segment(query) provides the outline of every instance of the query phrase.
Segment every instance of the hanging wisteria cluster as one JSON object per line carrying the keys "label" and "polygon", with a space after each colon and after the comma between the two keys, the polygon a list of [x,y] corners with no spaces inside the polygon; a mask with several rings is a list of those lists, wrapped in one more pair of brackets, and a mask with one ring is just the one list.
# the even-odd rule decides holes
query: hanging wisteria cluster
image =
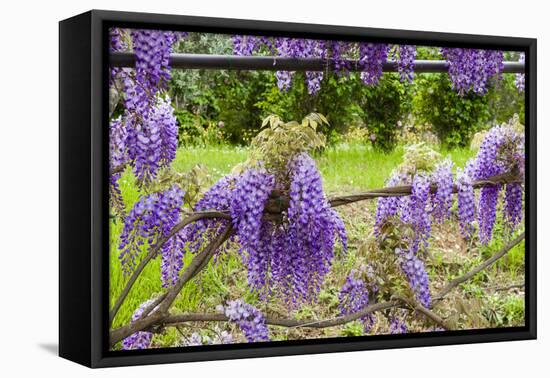
{"label": "hanging wisteria cluster", "polygon": [[[296,156],[288,165],[291,183],[288,189],[290,200],[287,215],[280,219],[265,219],[264,207],[276,185],[274,177],[262,168],[250,168],[239,174],[224,177],[209,189],[194,207],[194,211],[214,211],[229,212],[232,221],[222,218],[202,219],[186,226],[161,246],[163,286],[169,287],[176,281],[183,264],[183,253],[187,248],[193,253],[197,252],[231,222],[235,230],[231,240],[239,243],[243,261],[247,267],[249,285],[264,296],[274,291],[296,304],[315,298],[333,260],[336,239],[346,248],[346,236],[344,224],[338,215],[330,206],[323,191],[321,177],[313,159],[304,153]],[[175,186],[168,190],[144,196],[136,202],[126,218],[120,240],[120,260],[126,273],[132,272],[145,244],[155,246],[162,237],[166,237],[180,219],[183,205],[183,191]]]}
{"label": "hanging wisteria cluster", "polygon": [[[478,223],[480,241],[485,245],[492,239],[492,232],[496,219],[496,211],[498,199],[504,184],[488,184],[481,187],[477,205],[473,185],[474,181],[486,180],[494,176],[508,174],[521,180],[525,163],[524,146],[524,133],[507,124],[492,127],[485,135],[476,157],[466,163],[465,169],[458,170],[456,179],[454,178],[451,161],[446,160],[437,164],[430,174],[419,172],[414,175],[408,175],[398,171],[394,172],[386,184],[389,187],[401,185],[412,185],[411,195],[403,197],[384,197],[378,199],[375,221],[375,233],[379,234],[380,226],[389,218],[399,216],[401,220],[412,227],[414,231],[414,238],[409,241],[410,251],[416,255],[419,249],[425,248],[429,240],[432,221],[443,222],[451,216],[453,192],[457,192],[458,217],[462,233],[467,238],[471,237],[475,229],[474,220]],[[509,230],[514,230],[522,219],[522,206],[523,190],[521,182],[512,182],[505,185],[504,220]]]}
{"label": "hanging wisteria cluster", "polygon": [[150,183],[156,176],[160,168],[167,166],[174,160],[177,146],[178,128],[170,99],[163,91],[170,77],[169,55],[175,42],[186,33],[136,29],[125,35],[121,29],[111,28],[110,33],[110,51],[122,51],[131,49],[135,54],[136,60],[135,67],[121,69],[115,68],[111,69],[110,86],[120,91],[124,106],[123,114],[110,122],[110,168],[116,171],[110,178],[112,202],[120,215],[124,215],[118,183],[123,166],[129,165],[140,183]]}
{"label": "hanging wisteria cluster", "polygon": [[416,171],[412,174],[397,169],[387,182],[387,186],[411,185],[411,196],[383,197],[378,199],[375,221],[375,234],[379,237],[381,228],[388,219],[397,217],[411,228],[412,232],[403,236],[409,248],[396,250],[402,270],[405,274],[412,290],[421,304],[427,306],[430,302],[429,280],[420,252],[427,249],[433,222],[443,222],[450,219],[453,202],[453,193],[457,192],[457,203],[458,217],[462,234],[468,239],[474,235],[476,220],[480,242],[486,245],[492,238],[500,193],[504,187],[503,220],[508,230],[512,233],[522,220],[523,187],[521,182],[511,182],[507,184],[486,184],[481,187],[477,201],[473,185],[475,181],[486,180],[494,176],[507,174],[521,181],[525,162],[524,151],[524,133],[509,125],[492,127],[485,135],[476,157],[467,163],[465,169],[459,170],[455,181],[452,162],[448,160],[440,161],[431,172]]}
{"label": "hanging wisteria cluster", "polygon": [[[415,45],[397,45],[392,49],[389,44],[371,43],[359,43],[339,41],[327,41],[279,37],[275,38],[240,35],[232,36],[234,55],[251,55],[264,51],[279,57],[302,58],[315,58],[324,60],[331,63],[331,67],[339,76],[348,76],[353,64],[360,68],[360,78],[366,85],[373,86],[377,84],[383,72],[383,67],[391,56],[401,80],[405,82],[413,82],[415,62],[417,50]],[[441,48],[441,53],[449,66],[448,70],[453,87],[461,96],[471,92],[481,95],[487,93],[492,79],[500,79],[504,66],[504,55],[502,51],[464,48]],[[312,72],[306,72],[306,82],[309,94],[314,94],[318,92],[324,76],[323,71]],[[291,86],[295,72],[283,71],[277,71],[276,75],[278,88],[282,91],[288,91]],[[524,90],[525,74],[516,74],[516,85],[520,91]],[[520,54],[520,62],[524,62],[524,54]]]}
{"label": "hanging wisteria cluster", "polygon": [[[218,211],[226,211],[230,212],[242,256],[248,270],[248,281],[252,288],[264,296],[276,289],[279,294],[296,303],[314,299],[317,294],[334,256],[335,241],[339,240],[346,249],[346,236],[344,224],[338,215],[330,206],[323,191],[321,177],[314,161],[309,155],[303,153],[298,155],[290,162],[288,167],[291,180],[289,191],[290,202],[286,216],[280,219],[265,219],[264,214],[264,207],[276,184],[273,175],[261,168],[250,168],[239,175],[226,176],[213,186],[195,206],[195,211],[213,210]],[[219,233],[220,228],[227,225],[227,220],[204,219],[187,226],[179,233],[180,239],[189,244],[192,251],[196,251],[206,242]]]}
{"label": "hanging wisteria cluster", "polygon": [[265,323],[265,319],[262,313],[253,306],[241,300],[234,300],[229,302],[224,306],[218,306],[218,310],[223,313],[242,330],[248,342],[254,342],[269,341],[269,331]]}
{"label": "hanging wisteria cluster", "polygon": [[[524,134],[507,125],[492,127],[486,134],[482,142],[472,167],[472,180],[483,180],[493,176],[513,172],[517,175],[523,175],[522,169],[525,165],[524,145],[525,141]],[[477,219],[479,230],[479,237],[482,244],[486,244],[491,240],[496,219],[497,205],[503,184],[491,184],[483,186],[480,190]],[[504,214],[504,219],[511,231],[519,224],[522,217],[522,183],[506,183]]]}
{"label": "hanging wisteria cluster", "polygon": [[475,220],[476,209],[475,198],[475,194],[473,186],[473,177],[474,161],[470,160],[464,169],[458,171],[456,183],[457,187],[457,201],[459,220],[462,235],[467,239],[471,238],[475,230],[473,223]]}
{"label": "hanging wisteria cluster", "polygon": [[[525,74],[523,73],[517,73],[515,77],[515,84],[519,92],[524,92],[525,90]],[[520,53],[519,60],[520,63],[525,63],[525,53]]]}
{"label": "hanging wisteria cluster", "polygon": [[[366,267],[362,266],[359,270],[353,269],[348,276],[338,295],[339,303],[339,307],[341,315],[347,315],[353,313],[359,312],[369,305],[369,289],[363,277]],[[364,332],[368,333],[372,327],[376,319],[374,314],[370,313],[360,318],[364,328]]]}
{"label": "hanging wisteria cluster", "polygon": [[[123,340],[121,348],[123,350],[129,350],[148,349],[151,344],[153,334],[151,332],[143,331],[139,331],[132,334]],[[132,315],[131,321],[134,322],[142,317],[144,311],[153,305],[154,299],[150,299],[140,305]],[[153,308],[149,313],[153,313],[157,308]]]}
{"label": "hanging wisteria cluster", "polygon": [[386,63],[390,47],[386,44],[362,43],[359,46],[359,64],[362,68],[360,75],[361,80],[367,85],[372,86],[376,85],[379,81],[383,73],[383,65]]}
{"label": "hanging wisteria cluster", "polygon": [[[341,76],[348,76],[354,60],[359,68],[361,80],[367,85],[372,86],[376,85],[382,76],[384,64],[388,61],[388,56],[390,52],[390,45],[375,43],[356,43],[340,41],[329,41],[280,37],[274,38],[237,35],[232,37],[233,43],[233,54],[241,56],[248,56],[265,51],[278,57],[319,59],[330,62],[332,70]],[[398,45],[395,51],[394,58],[402,81],[412,81],[416,54],[416,46]],[[320,89],[325,73],[321,71],[306,71],[305,75],[308,94],[316,94]],[[295,72],[287,71],[276,71],[277,86],[282,92],[290,89]]]}
{"label": "hanging wisteria cluster", "polygon": [[407,333],[407,327],[405,322],[399,318],[393,317],[390,322],[390,334],[403,334]]}
{"label": "hanging wisteria cluster", "polygon": [[[119,257],[124,271],[127,275],[132,272],[136,264],[136,260],[142,252],[145,243],[152,247],[162,238],[167,236],[180,218],[183,204],[184,190],[175,185],[163,192],[158,192],[143,196],[136,202],[124,221],[124,227],[120,237],[119,249],[120,253]],[[181,268],[184,248],[179,238],[172,238],[162,245],[162,276],[163,286],[170,286],[176,279]]]}
{"label": "hanging wisteria cluster", "polygon": [[393,56],[396,63],[399,74],[402,82],[412,82],[414,77],[414,69],[417,50],[415,45],[399,45],[394,49]]}
{"label": "hanging wisteria cluster", "polygon": [[453,87],[459,94],[464,95],[470,92],[483,95],[488,91],[491,79],[500,79],[504,66],[504,56],[502,51],[459,48],[442,48],[441,52],[443,56],[447,61],[449,65],[448,71]]}
{"label": "hanging wisteria cluster", "polygon": [[431,298],[429,284],[429,278],[422,260],[411,251],[407,251],[399,249],[396,249],[395,253],[399,256],[398,260],[404,273],[405,273],[411,289],[415,295],[418,302],[425,307],[430,307]]}

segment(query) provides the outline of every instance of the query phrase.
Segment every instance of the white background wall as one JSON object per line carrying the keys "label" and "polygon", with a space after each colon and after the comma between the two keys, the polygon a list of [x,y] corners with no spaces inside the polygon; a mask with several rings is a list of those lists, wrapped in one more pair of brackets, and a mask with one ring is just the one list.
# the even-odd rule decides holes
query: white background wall
{"label": "white background wall", "polygon": [[[546,69],[550,69],[546,55],[550,49],[549,11],[544,8],[544,1],[424,1],[420,0],[366,1],[305,1],[291,0],[251,1],[238,0],[152,1],[135,0],[129,1],[104,0],[67,2],[10,0],[1,3],[0,38],[0,158],[0,375],[4,377],[41,375],[50,376],[80,376],[231,377],[235,376],[314,377],[389,376],[414,377],[466,377],[473,376],[510,377],[531,373],[535,376],[547,376],[549,370],[548,291],[550,268],[545,235],[550,224],[546,217],[550,210],[548,200],[543,196],[550,183],[546,169],[550,163],[548,149],[550,139],[544,105],[550,86]],[[241,18],[437,31],[535,37],[539,39],[538,145],[539,213],[539,341],[534,341],[332,354],[112,369],[93,371],[56,357],[57,331],[58,155],[58,21],[91,8]]]}

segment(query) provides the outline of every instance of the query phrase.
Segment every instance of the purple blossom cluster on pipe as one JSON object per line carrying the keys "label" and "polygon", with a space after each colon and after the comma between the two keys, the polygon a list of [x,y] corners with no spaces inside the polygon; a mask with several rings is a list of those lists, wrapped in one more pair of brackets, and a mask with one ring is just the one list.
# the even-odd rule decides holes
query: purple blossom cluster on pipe
{"label": "purple blossom cluster on pipe", "polygon": [[502,51],[459,48],[442,48],[441,52],[443,56],[447,61],[449,65],[448,71],[452,82],[453,89],[457,91],[460,95],[464,95],[470,92],[480,95],[485,94],[489,88],[490,80],[494,78],[500,79],[504,64],[504,56]]}
{"label": "purple blossom cluster on pipe", "polygon": [[136,79],[139,84],[143,86],[145,90],[155,93],[160,88],[164,88],[170,78],[169,56],[172,50],[172,45],[179,39],[180,34],[176,32],[156,30],[140,29],[133,29],[131,32],[133,51],[136,57]]}
{"label": "purple blossom cluster on pipe", "polygon": [[328,45],[330,48],[330,61],[332,62],[333,68],[336,73],[340,75],[344,74],[348,75],[349,66],[348,59],[347,55],[351,45],[349,42],[339,41],[329,41]]}
{"label": "purple blossom cluster on pipe", "polygon": [[233,54],[240,56],[251,56],[255,52],[260,49],[262,40],[258,37],[246,35],[235,35],[231,37],[233,45]]}
{"label": "purple blossom cluster on pipe", "polygon": [[[287,57],[296,58],[301,55],[301,40],[283,37],[279,37],[274,39],[274,45],[277,52],[277,56],[282,57]],[[276,73],[277,85],[280,91],[287,92],[290,88],[292,84],[292,80],[295,73],[294,71],[277,71]]]}
{"label": "purple blossom cluster on pipe", "polygon": [[[369,291],[365,282],[360,276],[361,272],[355,269],[350,272],[338,295],[339,301],[339,307],[341,315],[346,315],[360,311],[369,305]],[[368,333],[374,324],[375,318],[374,314],[370,313],[359,319],[363,324],[365,333]]]}
{"label": "purple blossom cluster on pipe", "polygon": [[[524,92],[525,90],[525,74],[523,73],[517,73],[515,77],[515,84],[519,92]],[[520,53],[519,60],[520,63],[525,63],[525,53]]]}
{"label": "purple blossom cluster on pipe", "polygon": [[[390,51],[390,45],[373,43],[356,43],[343,41],[303,39],[283,37],[277,37],[273,38],[242,35],[236,35],[232,37],[233,47],[233,54],[241,56],[249,56],[261,51],[264,45],[267,51],[279,57],[304,58],[313,58],[325,60],[331,63],[333,70],[339,75],[349,75],[351,59],[358,54],[359,57],[357,63],[361,68],[360,78],[367,85],[373,86],[377,84],[383,72],[383,66],[386,62]],[[402,81],[413,81],[414,61],[416,55],[416,46],[404,45],[397,47],[395,56],[399,73]],[[308,93],[314,96],[320,89],[321,83],[324,77],[324,71],[306,71],[305,75]],[[296,72],[289,71],[276,71],[277,86],[282,91],[289,91]]]}
{"label": "purple blossom cluster on pipe", "polygon": [[400,80],[403,82],[412,82],[414,78],[414,68],[416,56],[416,46],[412,45],[397,45],[393,53],[393,57],[396,63],[398,72],[400,76]]}
{"label": "purple blossom cluster on pipe", "polygon": [[[172,45],[186,33],[136,29],[130,32],[131,46],[136,57],[136,64],[134,69],[125,68],[114,71],[111,80],[111,86],[120,88],[123,95],[124,112],[120,120],[111,123],[124,130],[117,130],[118,137],[117,141],[119,156],[114,156],[118,162],[129,164],[133,169],[135,175],[140,183],[147,183],[155,178],[159,168],[169,165],[174,158],[177,145],[178,131],[177,122],[168,96],[162,94],[170,77],[169,56],[172,50]],[[110,29],[111,43],[110,48],[114,51],[121,51],[129,48],[122,35],[123,31],[119,29]],[[111,178],[113,185],[118,181],[119,175]],[[116,194],[116,186],[111,192]],[[117,166],[111,161],[112,168]]]}
{"label": "purple blossom cluster on pipe", "polygon": [[[473,180],[481,180],[512,171],[522,172],[521,167],[525,165],[524,147],[525,139],[524,134],[519,132],[508,126],[495,126],[488,131],[484,137],[473,165]],[[486,244],[491,240],[496,218],[498,200],[503,184],[491,184],[483,187],[480,192],[477,208],[479,209],[477,218],[481,243]],[[504,207],[505,213],[504,219],[511,230],[515,229],[522,217],[522,188],[520,183],[509,183],[505,192],[506,203]]]}
{"label": "purple blossom cluster on pipe", "polygon": [[226,315],[230,321],[236,323],[243,332],[248,342],[254,342],[269,341],[269,331],[262,313],[255,307],[241,300],[235,300],[227,302],[226,306],[220,305],[218,306],[218,310]]}
{"label": "purple blossom cluster on pipe", "polygon": [[[326,59],[327,54],[326,45],[326,41],[307,39],[309,40],[304,40],[304,47],[302,51],[302,58],[315,58]],[[315,95],[320,89],[324,74],[322,71],[305,71],[306,83],[309,95]]]}
{"label": "purple blossom cluster on pipe", "polygon": [[372,86],[376,85],[379,81],[383,73],[383,65],[387,60],[390,48],[390,46],[386,44],[364,43],[359,43],[359,64],[362,69],[360,76],[362,81],[367,85]]}

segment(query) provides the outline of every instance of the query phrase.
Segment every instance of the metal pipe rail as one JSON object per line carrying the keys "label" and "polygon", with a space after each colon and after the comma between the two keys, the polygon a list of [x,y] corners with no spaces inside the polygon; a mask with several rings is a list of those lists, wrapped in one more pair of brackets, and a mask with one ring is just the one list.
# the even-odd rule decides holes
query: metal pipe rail
{"label": "metal pipe rail", "polygon": [[[264,56],[211,55],[207,54],[171,54],[169,61],[171,67],[175,69],[215,69],[238,70],[296,71],[322,71],[333,70],[331,61],[326,59],[310,58],[299,58]],[[425,73],[448,72],[448,63],[443,60],[415,60],[414,73]],[[115,67],[133,67],[135,63],[135,54],[125,52],[111,52],[109,58],[111,65]],[[504,65],[503,73],[525,73],[525,63],[507,61]],[[347,66],[350,71],[363,71],[362,67],[357,60],[347,60]],[[389,60],[383,66],[383,72],[397,72],[396,62]]]}

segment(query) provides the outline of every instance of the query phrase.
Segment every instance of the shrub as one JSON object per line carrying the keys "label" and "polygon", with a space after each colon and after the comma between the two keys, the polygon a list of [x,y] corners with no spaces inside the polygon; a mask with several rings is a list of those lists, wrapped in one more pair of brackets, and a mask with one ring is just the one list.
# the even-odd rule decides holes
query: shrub
{"label": "shrub", "polygon": [[485,122],[490,119],[490,114],[487,96],[482,96],[471,94],[460,96],[452,88],[448,75],[436,74],[425,74],[416,78],[416,92],[413,100],[414,112],[420,122],[426,122],[432,125],[442,144],[448,147],[463,147],[468,145],[473,134],[482,128]]}

